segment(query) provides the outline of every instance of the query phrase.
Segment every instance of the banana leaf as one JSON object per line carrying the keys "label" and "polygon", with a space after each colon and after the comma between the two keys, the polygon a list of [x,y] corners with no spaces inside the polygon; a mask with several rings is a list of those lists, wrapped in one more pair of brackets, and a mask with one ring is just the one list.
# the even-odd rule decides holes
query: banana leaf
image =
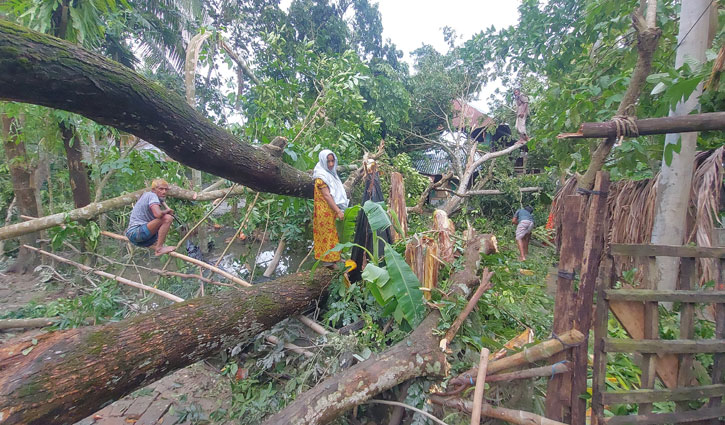
{"label": "banana leaf", "polygon": [[340,243],[344,244],[352,241],[354,236],[356,222],[359,211],[361,207],[360,205],[355,205],[344,210],[344,221],[336,221],[337,229]]}
{"label": "banana leaf", "polygon": [[426,309],[422,291],[420,291],[420,282],[402,256],[393,249],[391,245],[386,244],[384,249],[386,265],[386,268],[390,278],[380,289],[381,295],[386,299],[393,296],[397,301],[397,305],[394,317],[398,323],[404,318],[413,329],[424,319]]}
{"label": "banana leaf", "polygon": [[382,231],[391,226],[391,221],[383,207],[381,202],[379,203],[369,200],[364,203],[363,208],[367,216],[371,228],[373,232],[377,232]]}
{"label": "banana leaf", "polygon": [[389,299],[386,299],[381,293],[379,288],[385,285],[389,280],[389,275],[386,269],[376,266],[373,264],[368,264],[362,273],[362,279],[367,282],[367,286],[376,300],[381,306],[385,306]]}

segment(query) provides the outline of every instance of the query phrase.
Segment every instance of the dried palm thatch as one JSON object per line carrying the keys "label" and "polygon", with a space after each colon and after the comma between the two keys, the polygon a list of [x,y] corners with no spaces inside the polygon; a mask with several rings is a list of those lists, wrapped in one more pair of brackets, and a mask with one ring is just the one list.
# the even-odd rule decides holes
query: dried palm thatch
{"label": "dried palm thatch", "polygon": [[[633,244],[650,242],[654,220],[657,189],[659,174],[652,179],[646,179],[637,181],[623,180],[614,183],[610,186],[608,198],[608,243],[622,243]],[[711,236],[715,223],[719,221],[718,213],[723,187],[725,146],[715,150],[697,153],[696,165],[693,177],[690,205],[687,218],[688,236],[686,243],[695,242],[698,246],[707,247],[712,246]],[[560,246],[560,236],[563,197],[576,194],[577,179],[572,176],[555,196],[552,210],[557,231],[557,246]],[[714,279],[717,271],[714,260],[701,259],[698,263],[701,271],[700,283]],[[635,267],[643,269],[639,263],[631,258],[617,256],[615,262],[618,273]]]}

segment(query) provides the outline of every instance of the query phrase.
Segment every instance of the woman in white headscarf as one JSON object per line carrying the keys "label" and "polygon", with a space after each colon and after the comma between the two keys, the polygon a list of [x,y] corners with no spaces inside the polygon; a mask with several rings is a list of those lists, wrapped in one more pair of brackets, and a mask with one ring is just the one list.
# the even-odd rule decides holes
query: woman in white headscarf
{"label": "woman in white headscarf", "polygon": [[319,160],[313,171],[314,188],[313,242],[316,259],[327,262],[335,262],[340,260],[340,252],[333,252],[323,255],[337,244],[339,240],[334,220],[342,220],[344,216],[344,210],[348,205],[348,199],[343,184],[336,172],[338,162],[335,154],[330,150],[325,149],[319,153]]}

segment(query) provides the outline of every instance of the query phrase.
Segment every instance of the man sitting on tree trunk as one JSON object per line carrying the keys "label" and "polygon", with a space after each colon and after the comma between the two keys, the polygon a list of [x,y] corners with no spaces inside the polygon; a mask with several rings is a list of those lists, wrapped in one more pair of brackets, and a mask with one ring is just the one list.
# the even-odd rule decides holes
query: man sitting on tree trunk
{"label": "man sitting on tree trunk", "polygon": [[[168,183],[162,179],[154,179],[152,183],[150,192],[144,192],[134,206],[130,216],[129,225],[126,231],[126,235],[130,242],[137,246],[146,247],[153,247],[156,257],[174,251],[174,247],[163,245],[173,220],[173,210],[168,208],[163,204],[166,194],[169,189]],[[161,209],[162,204],[166,209]]]}
{"label": "man sitting on tree trunk", "polygon": [[532,206],[528,206],[517,210],[512,220],[513,224],[517,225],[515,235],[520,254],[519,260],[525,261],[528,254],[528,249],[532,231],[534,227],[534,219],[532,214],[533,210]]}

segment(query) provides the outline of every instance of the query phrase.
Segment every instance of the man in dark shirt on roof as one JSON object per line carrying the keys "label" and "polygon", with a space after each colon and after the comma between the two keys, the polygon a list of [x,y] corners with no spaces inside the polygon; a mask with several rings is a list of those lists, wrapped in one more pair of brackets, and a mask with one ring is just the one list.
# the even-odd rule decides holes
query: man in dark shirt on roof
{"label": "man in dark shirt on roof", "polygon": [[130,242],[137,246],[146,247],[153,247],[156,257],[174,251],[174,247],[163,245],[173,220],[173,210],[168,208],[163,204],[166,194],[169,189],[168,183],[162,179],[155,179],[152,183],[150,192],[144,192],[134,206],[129,219],[129,225],[126,231],[126,235]]}
{"label": "man in dark shirt on roof", "polygon": [[534,219],[532,213],[534,209],[530,206],[526,206],[528,207],[517,210],[512,220],[513,224],[517,225],[516,232],[516,240],[520,253],[520,260],[525,261],[528,254],[528,249],[531,233],[534,227]]}

